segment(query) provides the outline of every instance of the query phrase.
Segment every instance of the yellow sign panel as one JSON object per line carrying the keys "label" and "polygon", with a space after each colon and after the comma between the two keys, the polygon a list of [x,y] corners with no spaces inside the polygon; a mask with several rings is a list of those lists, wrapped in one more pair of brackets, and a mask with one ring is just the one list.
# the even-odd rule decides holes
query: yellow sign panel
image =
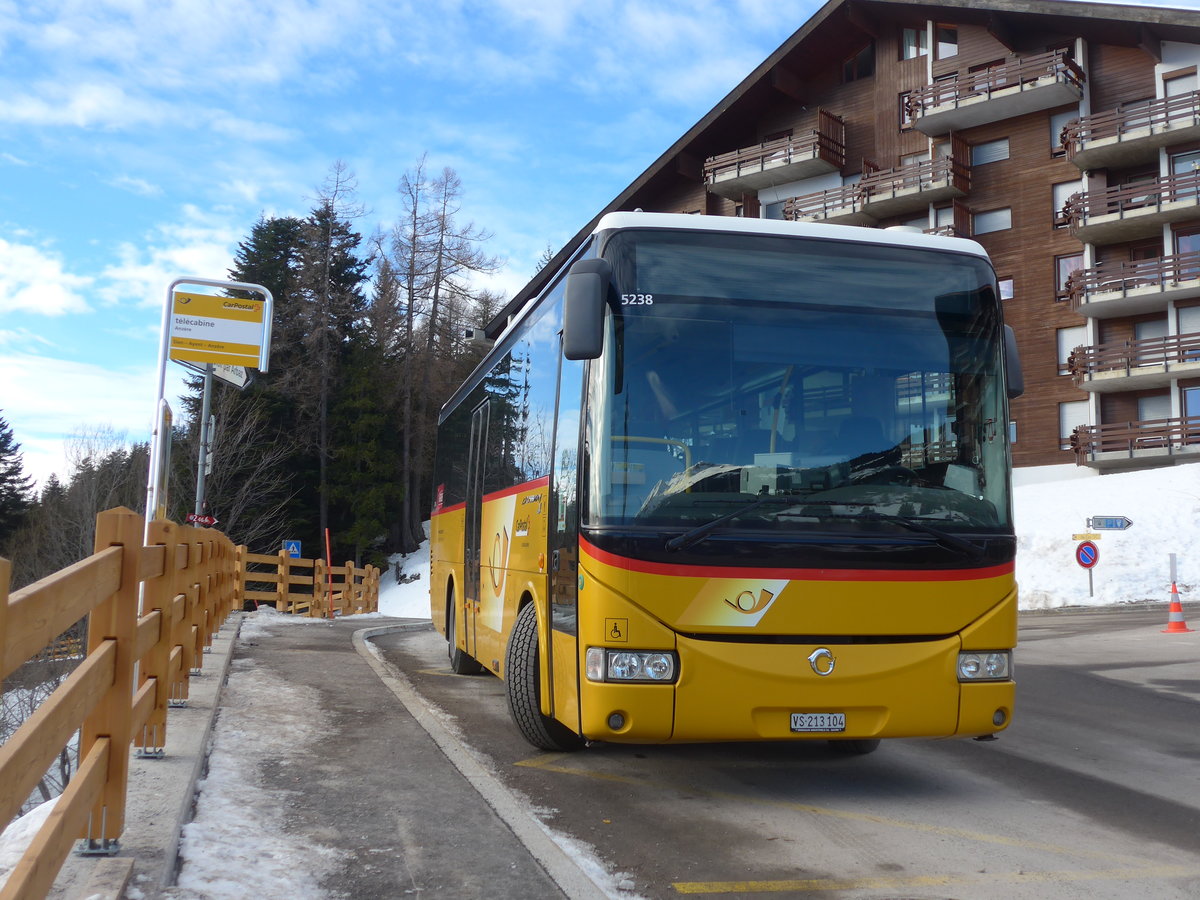
{"label": "yellow sign panel", "polygon": [[168,355],[170,359],[198,364],[220,364],[258,369],[264,337],[264,302],[176,291],[173,296]]}
{"label": "yellow sign panel", "polygon": [[1100,540],[1103,536],[1098,533],[1081,533],[1081,534],[1072,534],[1072,540],[1077,541],[1092,540],[1090,541]]}

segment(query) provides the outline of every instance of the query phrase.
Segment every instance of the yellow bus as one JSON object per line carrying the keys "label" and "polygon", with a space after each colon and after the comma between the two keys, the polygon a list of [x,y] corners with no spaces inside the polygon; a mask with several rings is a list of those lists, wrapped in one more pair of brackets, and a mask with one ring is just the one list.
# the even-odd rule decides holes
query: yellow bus
{"label": "yellow bus", "polygon": [[608,214],[513,321],[441,412],[438,434],[431,546],[431,614],[457,674],[489,671],[505,681],[510,712],[523,737],[539,748],[569,751],[592,741],[633,743],[826,739],[846,753],[869,753],[885,737],[992,737],[1012,720],[1016,609],[1007,400],[1022,390],[1012,333],[1003,323],[995,274],[983,249],[972,241],[891,230],[734,218],[623,212]]}

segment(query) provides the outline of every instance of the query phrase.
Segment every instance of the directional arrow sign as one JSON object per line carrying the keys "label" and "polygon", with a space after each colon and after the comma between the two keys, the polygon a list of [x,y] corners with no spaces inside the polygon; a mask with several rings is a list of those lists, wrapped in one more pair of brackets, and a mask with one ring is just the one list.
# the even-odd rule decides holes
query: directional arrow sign
{"label": "directional arrow sign", "polygon": [[216,525],[218,521],[215,516],[190,513],[186,515],[186,520],[190,523],[196,524],[207,527],[211,527]]}
{"label": "directional arrow sign", "polygon": [[251,379],[251,373],[246,367],[221,364],[213,364],[213,376],[218,379],[239,389],[244,389],[249,383]]}
{"label": "directional arrow sign", "polygon": [[1126,517],[1122,516],[1098,516],[1089,518],[1089,527],[1096,530],[1115,530],[1122,531],[1127,529],[1133,525],[1133,522]]}

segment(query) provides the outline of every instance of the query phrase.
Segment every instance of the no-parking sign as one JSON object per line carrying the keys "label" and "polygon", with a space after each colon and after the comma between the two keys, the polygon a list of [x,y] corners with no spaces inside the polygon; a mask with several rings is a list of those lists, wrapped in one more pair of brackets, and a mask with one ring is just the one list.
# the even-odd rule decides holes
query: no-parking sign
{"label": "no-parking sign", "polygon": [[1075,557],[1077,562],[1082,568],[1091,570],[1098,562],[1099,554],[1097,545],[1092,540],[1086,540],[1079,543],[1075,550]]}

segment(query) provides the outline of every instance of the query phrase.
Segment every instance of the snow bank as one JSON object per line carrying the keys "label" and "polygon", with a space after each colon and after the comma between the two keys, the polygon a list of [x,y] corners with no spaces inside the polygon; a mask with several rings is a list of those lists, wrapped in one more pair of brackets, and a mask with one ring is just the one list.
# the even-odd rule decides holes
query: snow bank
{"label": "snow bank", "polygon": [[[1170,577],[1169,554],[1178,554],[1178,589],[1184,597],[1200,582],[1200,537],[1200,464],[1027,485],[1014,490],[1014,515],[1018,541],[1017,568],[1021,609],[1039,609],[1069,606],[1097,606],[1169,599]],[[1094,596],[1089,597],[1088,573],[1074,561],[1075,535],[1089,532],[1086,519],[1098,516],[1126,516],[1135,524],[1127,530],[1098,532],[1099,561],[1092,571]]]}

